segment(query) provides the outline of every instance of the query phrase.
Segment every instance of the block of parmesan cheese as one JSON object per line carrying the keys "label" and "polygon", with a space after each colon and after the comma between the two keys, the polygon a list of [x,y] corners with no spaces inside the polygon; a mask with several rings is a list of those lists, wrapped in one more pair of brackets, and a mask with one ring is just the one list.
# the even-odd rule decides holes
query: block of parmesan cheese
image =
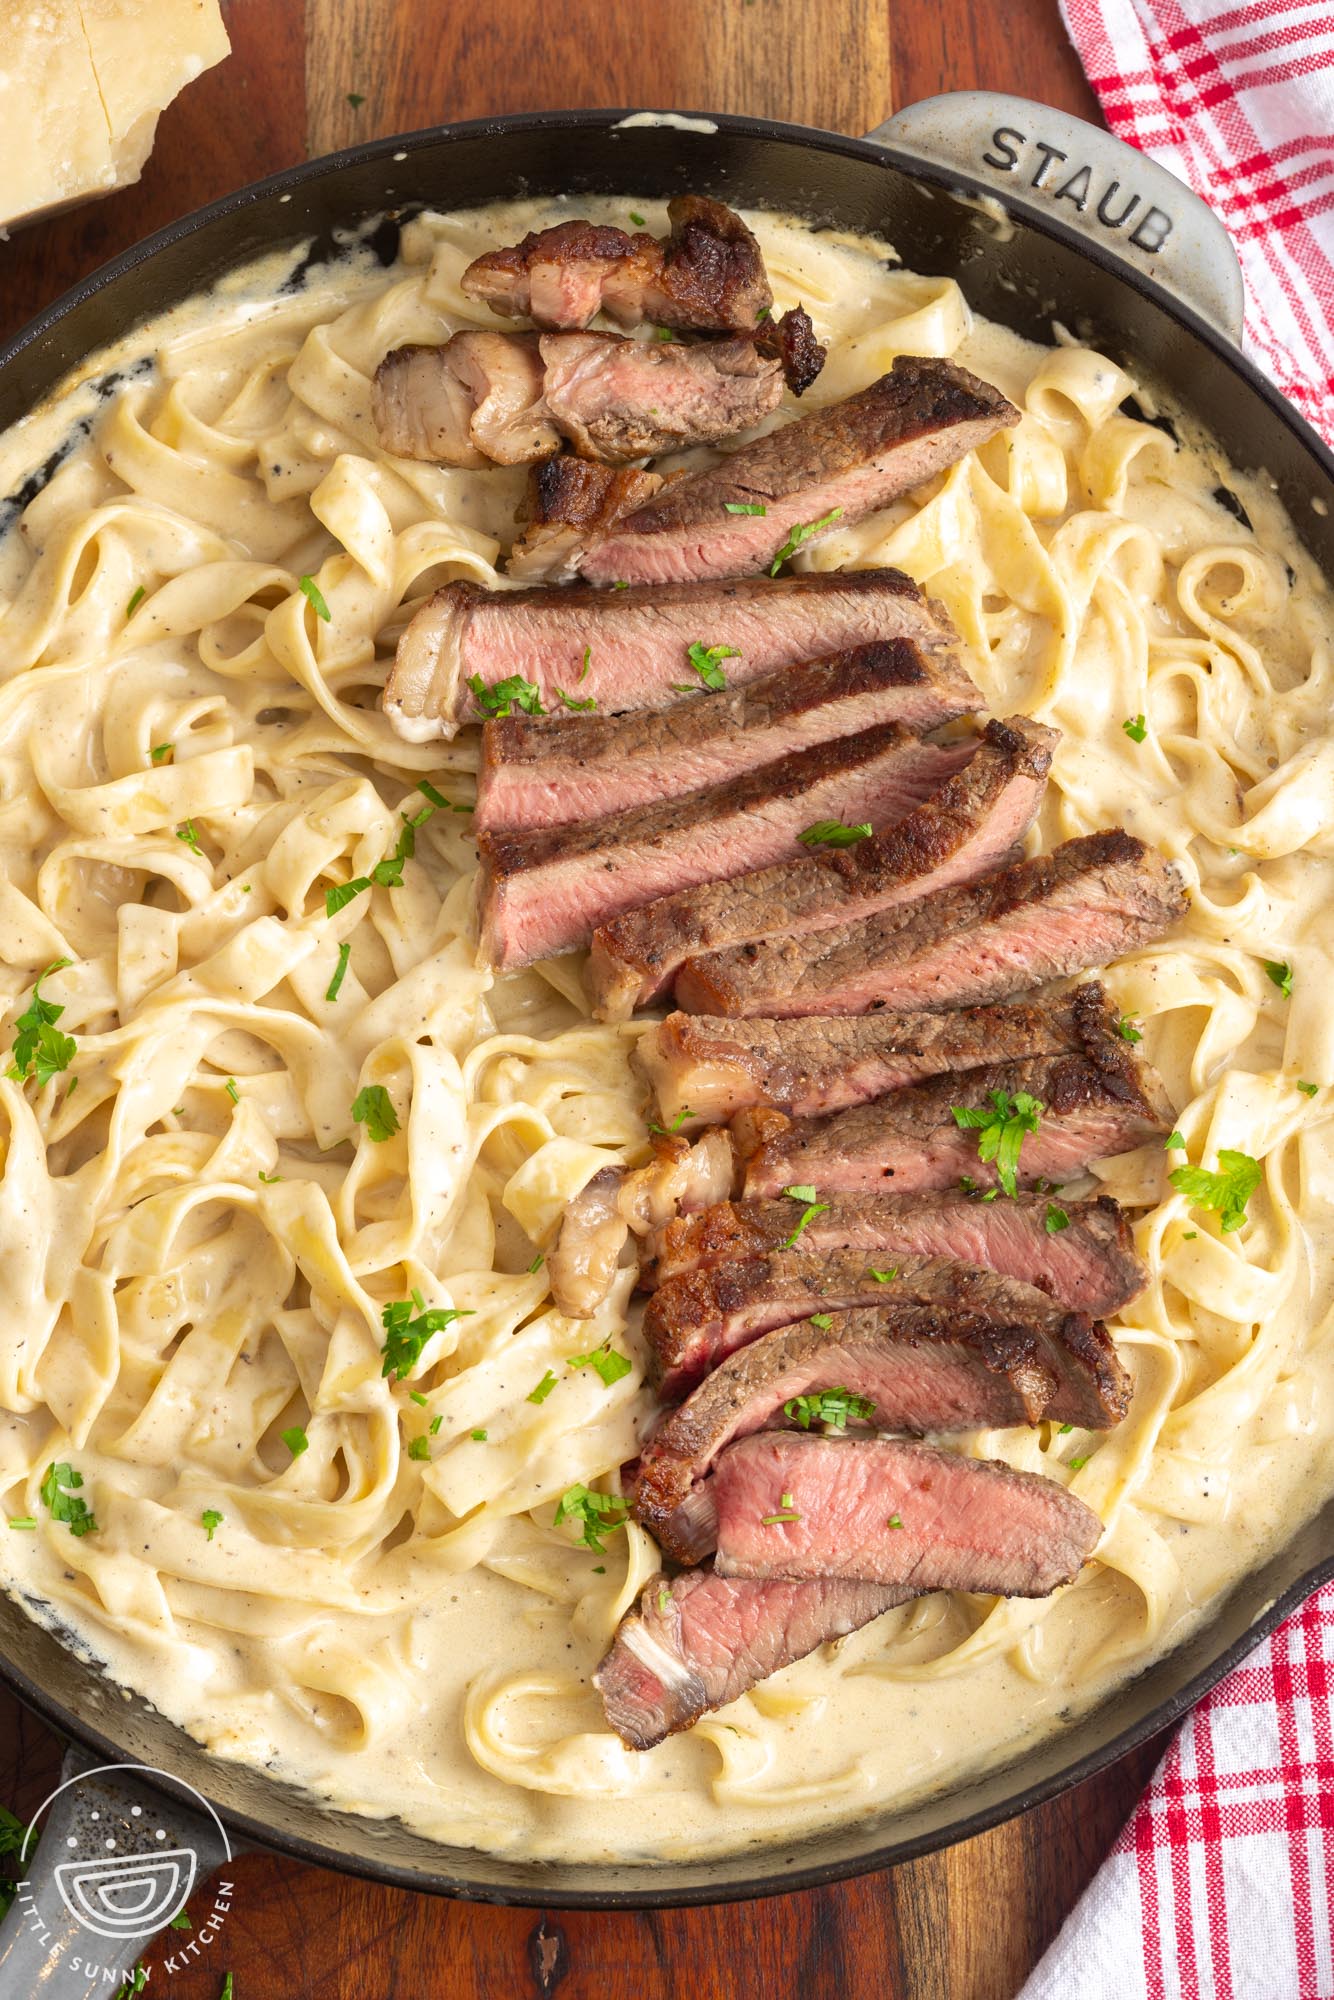
{"label": "block of parmesan cheese", "polygon": [[159,114],[188,82],[228,54],[230,46],[217,0],[0,0],[0,229],[16,226],[137,180],[151,149]]}

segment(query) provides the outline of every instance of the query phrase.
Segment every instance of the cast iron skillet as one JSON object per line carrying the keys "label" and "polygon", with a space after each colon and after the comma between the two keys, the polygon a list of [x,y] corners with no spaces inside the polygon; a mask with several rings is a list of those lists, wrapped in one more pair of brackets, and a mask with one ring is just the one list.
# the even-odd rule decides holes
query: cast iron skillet
{"label": "cast iron skillet", "polygon": [[[311,238],[313,263],[360,239],[392,262],[399,218],[424,204],[443,210],[528,194],[611,192],[650,197],[688,189],[804,215],[821,224],[883,233],[913,271],[957,276],[974,307],[1028,335],[1049,340],[1053,318],[1153,379],[1206,424],[1238,467],[1267,470],[1311,552],[1334,574],[1334,457],[1239,352],[1240,274],[1221,225],[1167,174],[1082,122],[1018,100],[968,94],[913,107],[865,141],[738,117],[651,120],[607,111],[505,118],[436,129],[356,148],[259,183],[153,236],[71,291],[0,354],[0,428],[18,419],[99,348],[263,252]],[[434,1844],[396,1825],[332,1811],[258,1770],[214,1758],[137,1698],[131,1700],[8,1601],[0,1602],[0,1676],[25,1701],[98,1761],[150,1767],[152,1807],[209,1866],[225,1851],[198,1811],[191,1819],[173,1777],[215,1806],[238,1846],[253,1842],[405,1887],[500,1902],[616,1908],[727,1900],[823,1883],[930,1851],[990,1826],[1086,1778],[1180,1715],[1334,1567],[1334,1503],[1234,1590],[1190,1641],[1040,1745],[934,1799],[794,1841],[706,1861],[634,1865],[529,1862]],[[14,1932],[0,1935],[0,1995],[36,1991],[40,1961]],[[54,1820],[31,1874],[61,1845]],[[70,1994],[94,1990],[66,1965],[66,1987]]]}

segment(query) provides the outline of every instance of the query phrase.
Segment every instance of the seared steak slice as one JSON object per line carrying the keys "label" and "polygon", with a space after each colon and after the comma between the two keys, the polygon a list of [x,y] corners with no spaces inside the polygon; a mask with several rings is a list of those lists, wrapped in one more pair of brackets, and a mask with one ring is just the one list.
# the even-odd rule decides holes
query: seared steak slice
{"label": "seared steak slice", "polygon": [[1002,863],[1025,834],[1040,805],[1056,733],[1020,717],[988,723],[977,754],[932,797],[895,826],[847,848],[822,850],[808,858],[688,890],[626,914],[597,931],[589,964],[588,981],[598,1019],[616,1020],[659,997],[687,961],[701,960],[692,982],[702,986],[711,975],[712,959],[700,955],[722,953],[725,972],[735,949],[756,941],[826,931],[970,878]]}
{"label": "seared steak slice", "polygon": [[594,1175],[565,1208],[555,1243],[546,1260],[553,1301],[561,1312],[572,1318],[592,1317],[610,1291],[621,1252],[631,1231],[642,1238],[662,1228],[671,1217],[714,1205],[727,1198],[734,1178],[733,1148],[727,1134],[713,1130],[695,1144],[665,1132],[652,1136],[650,1162],[636,1169],[608,1165]]}
{"label": "seared steak slice", "polygon": [[541,687],[548,708],[555,705],[554,687],[596,699],[600,713],[670,707],[689,671],[687,655],[691,643],[728,644],[737,650],[726,664],[729,685],[752,679],[790,661],[826,656],[873,641],[910,637],[932,656],[958,649],[957,635],[940,605],[928,601],[903,573],[889,569],[603,592],[588,586],[491,592],[464,580],[446,585],[419,609],[403,634],[382,704],[397,730],[412,742],[447,736],[482,714],[470,682],[476,676],[487,686],[516,674]]}
{"label": "seared steak slice", "polygon": [[[907,1303],[830,1315],[827,1327],[806,1319],[778,1329],[731,1355],[662,1421],[642,1450],[634,1497],[635,1515],[673,1557],[691,1564],[711,1551],[714,1522],[707,1481],[720,1455],[734,1440],[784,1421],[785,1405],[794,1404],[794,1422],[813,1407],[797,1400],[836,1390],[852,1422],[880,1429],[930,1433],[1033,1424],[1049,1408],[1055,1377],[1036,1331],[1018,1321],[961,1308]],[[874,1406],[863,1419],[850,1413]]]}
{"label": "seared steak slice", "polygon": [[783,385],[780,358],[763,354],[755,341],[741,337],[692,345],[590,333],[554,333],[540,336],[540,350],[546,366],[546,400],[553,422],[580,455],[616,464],[717,441],[757,424],[780,403]]}
{"label": "seared steak slice", "polygon": [[801,1580],[830,1577],[895,1585],[919,1591],[954,1589],[1007,1596],[1041,1597],[1074,1580],[1101,1537],[1102,1521],[1087,1505],[1053,1479],[899,1440],[772,1434],[748,1438],[723,1453],[711,1483],[718,1521],[715,1573],[739,1577]]}
{"label": "seared steak slice", "polygon": [[530,316],[543,328],[584,328],[600,309],[625,327],[647,319],[673,328],[720,332],[755,329],[773,302],[757,241],[736,212],[711,198],[686,195],[668,203],[671,234],[665,243],[649,235],[575,219],[526,236],[516,245],[482,255],[469,265],[461,278],[462,291],[506,316]]}
{"label": "seared steak slice", "polygon": [[468,468],[527,462],[559,451],[561,439],[544,402],[544,368],[535,336],[479,331],[457,332],[444,346],[407,346],[389,352],[377,369],[372,388],[372,411],[380,444],[392,454]]}
{"label": "seared steak slice", "polygon": [[[846,401],[806,415],[733,452],[722,464],[678,481],[626,519],[584,557],[581,573],[595,583],[680,581],[746,575],[770,567],[833,528],[846,527],[887,505],[1019,419],[1019,413],[998,390],[948,361],[901,355],[880,380]],[[728,507],[757,507],[762,513],[728,513]]]}
{"label": "seared steak slice", "polygon": [[818,822],[835,818],[854,823],[899,818],[969,755],[968,747],[931,745],[896,723],[798,752],[706,790],[573,826],[480,835],[482,952],[489,965],[506,970],[588,944],[595,927],[632,905],[740,865],[759,865],[799,851],[799,833]]}
{"label": "seared steak slice", "polygon": [[632,1059],[654,1088],[660,1122],[671,1130],[701,1122],[724,1122],[748,1107],[769,1104],[797,1117],[815,1116],[863,1103],[933,1076],[998,1062],[1072,1052],[1083,1048],[1073,996],[1056,999],[935,1013],[896,1014],[886,1011],[863,1016],[769,1020],[671,1014],[640,1039]]}
{"label": "seared steak slice", "polygon": [[[1125,1412],[1130,1386],[1105,1329],[1083,1313],[1072,1313],[1027,1282],[967,1263],[900,1254],[882,1264],[879,1254],[856,1250],[816,1253],[782,1248],[748,1263],[716,1265],[662,1282],[645,1309],[644,1328],[664,1397],[674,1396],[720,1361],[770,1331],[817,1314],[864,1309],[913,1307],[994,1327],[1017,1328],[1038,1342],[1049,1379],[1043,1402],[1006,1421],[1035,1421],[1040,1413],[1089,1428],[1106,1428]],[[885,1418],[896,1428],[947,1428],[945,1424],[918,1425],[906,1419]],[[790,1212],[799,1221],[803,1205],[794,1203]]]}
{"label": "seared steak slice", "polygon": [[[1013,1199],[981,1202],[956,1190],[912,1195],[831,1195],[803,1230],[799,1243],[809,1258],[839,1251],[859,1253],[883,1271],[900,1258],[956,1259],[1032,1284],[1071,1309],[1097,1316],[1111,1315],[1137,1297],[1147,1284],[1147,1272],[1134,1249],[1130,1228],[1117,1202],[1104,1195],[1077,1201],[1021,1192]],[[794,1210],[790,1199],[728,1202],[671,1220],[649,1240],[645,1283],[660,1284],[717,1266],[732,1266],[772,1255],[792,1234]]]}
{"label": "seared steak slice", "polygon": [[975,882],[949,887],[836,930],[746,945],[687,963],[676,979],[677,1002],[693,1013],[778,1016],[861,1013],[873,1008],[946,1008],[1003,998],[1110,961],[1168,931],[1184,912],[1187,897],[1177,872],[1160,854],[1118,828],[1076,839]]}
{"label": "seared steak slice", "polygon": [[577,575],[581,549],[625,513],[633,510],[662,485],[661,475],[629,468],[615,468],[562,453],[532,466],[526,493],[517,517],[524,529],[511,548],[505,573],[526,582],[563,583]]}
{"label": "seared steak slice", "polygon": [[485,723],[474,822],[478,830],[552,826],[620,811],[717,785],[786,755],[892,721],[921,731],[958,715],[982,700],[960,668],[945,672],[909,639],[865,646],[829,659],[789,666],[704,698],[689,695],[666,709],[609,717],[594,714],[500,718]]}
{"label": "seared steak slice", "polygon": [[1025,1092],[1039,1100],[1042,1110],[1037,1129],[1023,1137],[1018,1172],[1019,1183],[1064,1182],[1083,1172],[1090,1163],[1145,1144],[1169,1131],[1173,1113],[1157,1076],[1125,1043],[1116,1048],[1108,1044],[1103,1051],[989,1066],[939,1078],[824,1118],[778,1122],[780,1114],[770,1114],[755,1145],[743,1145],[745,1195],[774,1197],[791,1183],[812,1183],[827,1192],[910,1192],[950,1188],[967,1177],[986,1189],[996,1184],[994,1166],[978,1161],[978,1131],[959,1129],[953,1108],[979,1110],[993,1107],[992,1091]]}
{"label": "seared steak slice", "polygon": [[777,322],[767,320],[755,338],[761,352],[775,354],[779,360],[788,387],[798,399],[818,377],[827,358],[827,348],[816,339],[812,322],[804,309],[798,307],[783,314]]}
{"label": "seared steak slice", "polygon": [[645,1587],[636,1610],[624,1618],[594,1676],[609,1724],[630,1748],[644,1751],[692,1724],[704,1713],[730,1703],[760,1681],[907,1600],[913,1592],[874,1584],[826,1582],[741,1581],[696,1569],[670,1579],[660,1572]]}

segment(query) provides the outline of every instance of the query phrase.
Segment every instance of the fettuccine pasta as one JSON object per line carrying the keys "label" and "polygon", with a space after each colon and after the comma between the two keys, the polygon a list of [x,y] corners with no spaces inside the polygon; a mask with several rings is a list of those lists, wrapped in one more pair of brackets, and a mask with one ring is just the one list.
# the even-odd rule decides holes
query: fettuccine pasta
{"label": "fettuccine pasta", "polygon": [[[1179,1107],[1177,1140],[1100,1164],[1099,1181],[1131,1209],[1152,1285],[1114,1330],[1137,1387],[1129,1418],[1105,1438],[1044,1427],[969,1437],[961,1448],[1067,1482],[1106,1523],[1097,1558],[1073,1587],[1036,1602],[933,1596],[879,1621],[650,1753],[632,1754],[607,1730],[589,1675],[658,1557],[633,1523],[585,1541],[555,1505],[572,1485],[612,1492],[652,1414],[626,1269],[592,1321],[558,1314],[541,1263],[567,1204],[599,1168],[645,1157],[644,1103],[628,1062],[640,1027],[593,1024],[573,959],[495,980],[475,963],[469,821],[476,743],[405,744],[377,706],[396,639],[418,601],[451,577],[498,587],[523,471],[466,472],[385,457],[370,419],[369,380],[386,350],[476,322],[458,278],[474,254],[558,214],[537,204],[409,223],[392,270],[359,251],[288,284],[288,267],[259,268],[142,332],[0,443],[0,490],[13,491],[63,442],[59,467],[10,511],[0,553],[0,1167],[0,1574],[32,1612],[222,1755],[264,1765],[336,1803],[491,1850],[592,1859],[714,1852],[891,1805],[1010,1753],[1164,1650],[1331,1485],[1331,1198],[1334,1188],[1334,745],[1330,601],[1262,479],[1239,480],[1202,441],[1154,425],[1151,388],[1064,337],[1045,350],[975,319],[953,281],[903,273],[880,247],[753,216],[781,310],[802,301],[831,352],[810,404],[846,397],[907,353],[958,357],[1016,401],[1023,420],[910,499],[817,545],[797,566],[899,565],[950,609],[990,709],[1028,712],[1063,732],[1034,846],[1120,823],[1176,860],[1191,892],[1181,931],[1113,967],[1106,982]],[[1261,1160],[1264,1181],[1235,1231],[1169,1185],[1173,1164],[1212,1164],[1223,1147]]]}

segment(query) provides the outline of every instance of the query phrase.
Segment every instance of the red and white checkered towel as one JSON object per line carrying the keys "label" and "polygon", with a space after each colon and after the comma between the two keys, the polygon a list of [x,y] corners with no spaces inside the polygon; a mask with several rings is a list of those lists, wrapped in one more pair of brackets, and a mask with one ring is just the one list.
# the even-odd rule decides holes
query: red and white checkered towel
{"label": "red and white checkered towel", "polygon": [[1195,1708],[1173,1742],[1114,1849],[1019,1996],[1021,2000],[1328,2000],[1334,1993],[1334,1587],[1332,1582],[1317,1593]]}
{"label": "red and white checkered towel", "polygon": [[1217,211],[1239,250],[1247,286],[1246,346],[1252,357],[1327,440],[1334,443],[1334,0],[1253,0],[1251,5],[1227,6],[1219,0],[1060,0],[1066,25],[1112,131],[1171,170]]}

